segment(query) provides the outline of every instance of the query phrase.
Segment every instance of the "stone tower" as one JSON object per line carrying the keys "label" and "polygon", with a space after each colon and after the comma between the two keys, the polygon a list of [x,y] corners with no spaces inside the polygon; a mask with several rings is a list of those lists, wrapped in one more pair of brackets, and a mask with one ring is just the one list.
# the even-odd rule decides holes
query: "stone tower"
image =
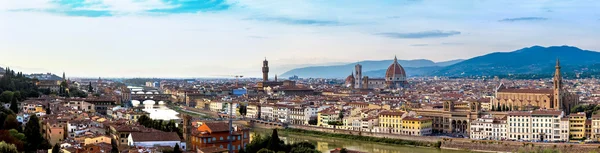
{"label": "stone tower", "polygon": [[563,93],[562,92],[562,78],[560,68],[561,70],[559,58],[556,61],[555,72],[553,80],[554,87],[553,88],[553,100],[554,104],[553,105],[555,109],[563,109],[562,102]]}
{"label": "stone tower", "polygon": [[362,65],[358,64],[356,64],[355,67],[355,88],[360,89],[361,89],[363,84],[362,79]]}
{"label": "stone tower", "polygon": [[185,114],[181,114],[181,116],[183,120],[183,137],[186,142],[187,145],[190,146],[191,146],[191,141],[190,137],[192,133],[191,129],[192,130],[193,129],[192,126],[191,121],[192,123],[192,117],[189,115]]}
{"label": "stone tower", "polygon": [[269,81],[268,80],[268,75],[269,71],[268,62],[266,58],[265,59],[263,62],[262,73],[263,71],[263,82]]}

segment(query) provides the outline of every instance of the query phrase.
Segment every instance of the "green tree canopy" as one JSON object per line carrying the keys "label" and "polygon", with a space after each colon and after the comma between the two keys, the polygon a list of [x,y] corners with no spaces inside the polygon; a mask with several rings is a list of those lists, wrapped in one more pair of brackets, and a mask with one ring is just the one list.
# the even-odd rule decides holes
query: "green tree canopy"
{"label": "green tree canopy", "polygon": [[260,150],[256,153],[277,153],[274,151],[270,150],[266,148],[264,148]]}
{"label": "green tree canopy", "polygon": [[[28,151],[35,151],[39,149],[41,145],[43,147],[42,142],[44,142],[44,139],[40,131],[41,129],[40,122],[38,117],[34,115],[32,115],[26,125],[25,130],[26,140],[27,138],[26,149]],[[42,149],[44,149],[45,148],[41,148]]]}
{"label": "green tree canopy", "polygon": [[11,91],[5,91],[1,93],[0,96],[0,102],[6,103],[10,103],[12,101],[14,93]]}
{"label": "green tree canopy", "polygon": [[13,114],[10,115],[9,114],[4,122],[4,129],[8,130],[12,129],[15,129],[19,128],[19,122],[17,120],[15,115]]}
{"label": "green tree canopy", "polygon": [[3,153],[19,153],[19,151],[18,151],[16,146],[13,144],[9,144],[3,141],[1,142],[0,143],[0,152]]}
{"label": "green tree canopy", "polygon": [[10,131],[9,129],[9,132],[11,135],[12,136],[15,138],[19,139],[19,140],[23,141],[27,140],[25,139],[25,135],[22,133],[21,133],[15,129],[11,129]]}

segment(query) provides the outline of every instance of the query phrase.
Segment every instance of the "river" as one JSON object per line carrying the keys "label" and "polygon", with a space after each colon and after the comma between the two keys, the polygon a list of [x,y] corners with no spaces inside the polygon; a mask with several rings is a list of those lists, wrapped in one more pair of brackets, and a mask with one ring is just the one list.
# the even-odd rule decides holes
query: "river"
{"label": "river", "polygon": [[[351,140],[336,138],[323,137],[305,136],[297,134],[292,134],[280,132],[279,135],[281,140],[285,141],[287,143],[293,143],[297,142],[306,141],[316,144],[317,150],[318,150],[324,153],[329,153],[329,151],[338,148],[346,148],[350,150],[354,150],[363,152],[376,153],[463,153],[466,151],[450,150],[436,149],[432,148],[418,147],[406,146],[362,141]],[[264,135],[270,135],[272,130],[260,129],[253,129],[251,134],[251,138],[257,134]]]}

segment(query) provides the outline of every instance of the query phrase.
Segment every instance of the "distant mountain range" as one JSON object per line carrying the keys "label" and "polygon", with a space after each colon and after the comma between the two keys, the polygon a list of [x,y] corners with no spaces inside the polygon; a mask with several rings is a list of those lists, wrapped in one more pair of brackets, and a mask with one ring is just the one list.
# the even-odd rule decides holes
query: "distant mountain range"
{"label": "distant mountain range", "polygon": [[[344,78],[354,72],[354,66],[358,63],[352,63],[348,64],[328,66],[313,66],[293,69],[288,71],[281,75],[283,77],[287,77],[297,75],[300,77],[307,78],[313,77],[314,78]],[[455,64],[463,60],[456,60],[440,62],[434,62],[430,60],[422,59],[418,59],[416,60],[398,60],[399,64],[400,64],[406,69],[407,75],[412,76],[420,76],[425,74],[421,72],[430,72],[434,70],[437,70],[443,67]],[[383,60],[379,61],[363,61],[357,62],[362,65],[363,69],[363,75],[371,77],[383,77],[385,74],[385,70],[392,64],[393,60]],[[380,73],[380,71],[383,71],[383,75],[374,75]]]}
{"label": "distant mountain range", "polygon": [[563,74],[564,73],[584,72],[593,70],[600,62],[600,52],[584,50],[570,46],[553,46],[549,47],[534,46],[510,52],[498,52],[476,57],[433,71],[428,75],[445,76],[484,76],[503,75],[526,74],[553,74],[557,59],[560,59]]}
{"label": "distant mountain range", "polygon": [[[570,46],[553,46],[549,47],[533,46],[510,52],[497,52],[484,55],[465,60],[455,60],[436,63],[426,59],[414,60],[399,60],[399,62],[404,68],[408,76],[444,76],[457,77],[480,76],[507,76],[521,74],[531,74],[543,76],[551,76],[554,72],[554,67],[558,57],[560,60],[563,73],[577,74],[600,74],[600,52],[584,50]],[[316,66],[293,69],[283,74],[282,76],[288,76],[297,75],[304,78],[312,77],[315,78],[344,78],[351,74],[356,63],[351,64],[328,66]],[[363,61],[359,62],[363,67],[363,75],[368,76],[372,78],[383,77],[387,68],[394,60],[384,60],[382,61]]]}

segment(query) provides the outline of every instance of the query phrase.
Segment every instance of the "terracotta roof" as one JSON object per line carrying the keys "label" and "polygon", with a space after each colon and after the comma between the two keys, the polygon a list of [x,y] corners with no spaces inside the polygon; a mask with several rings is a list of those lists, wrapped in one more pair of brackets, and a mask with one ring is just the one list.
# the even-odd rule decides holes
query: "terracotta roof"
{"label": "terracotta roof", "polygon": [[525,111],[523,112],[512,112],[508,113],[508,116],[531,116],[531,112],[527,112]]}
{"label": "terracotta roof", "polygon": [[229,124],[224,122],[205,122],[204,125],[208,126],[211,131],[214,132],[224,132],[229,131]]}
{"label": "terracotta roof", "polygon": [[412,121],[419,121],[432,120],[431,118],[425,117],[417,117],[407,116],[409,117],[405,117],[405,118],[401,120]]}
{"label": "terracotta roof", "polygon": [[562,114],[562,111],[552,110],[535,110],[530,113],[533,115],[550,115],[557,116]]}
{"label": "terracotta roof", "polygon": [[401,116],[405,113],[403,112],[398,112],[387,111],[379,113],[379,115],[383,115],[396,116]]}
{"label": "terracotta roof", "polygon": [[135,133],[131,133],[131,134],[133,141],[137,142],[152,141],[182,141],[176,132],[155,132],[149,133],[133,132]]}
{"label": "terracotta roof", "polygon": [[229,150],[225,148],[213,147],[208,147],[206,148],[201,148],[197,149],[200,151],[198,152],[207,153],[217,153],[226,152]]}
{"label": "terracotta roof", "polygon": [[552,94],[553,92],[553,90],[551,89],[525,89],[507,88],[502,88],[504,89],[499,89],[498,92],[513,93],[526,93],[543,94]]}

